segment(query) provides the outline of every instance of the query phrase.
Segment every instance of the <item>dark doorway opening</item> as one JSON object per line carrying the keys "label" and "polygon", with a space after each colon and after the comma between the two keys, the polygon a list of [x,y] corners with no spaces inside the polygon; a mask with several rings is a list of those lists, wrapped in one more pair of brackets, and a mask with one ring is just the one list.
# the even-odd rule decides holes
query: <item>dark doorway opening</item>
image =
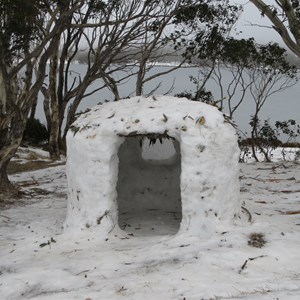
{"label": "dark doorway opening", "polygon": [[124,143],[120,146],[118,154],[119,158],[119,170],[117,188],[118,219],[119,227],[130,234],[139,235],[169,235],[176,234],[179,229],[182,216],[181,196],[180,187],[181,162],[180,147],[179,143],[173,139],[161,138],[155,140],[140,136],[135,137],[126,137]]}

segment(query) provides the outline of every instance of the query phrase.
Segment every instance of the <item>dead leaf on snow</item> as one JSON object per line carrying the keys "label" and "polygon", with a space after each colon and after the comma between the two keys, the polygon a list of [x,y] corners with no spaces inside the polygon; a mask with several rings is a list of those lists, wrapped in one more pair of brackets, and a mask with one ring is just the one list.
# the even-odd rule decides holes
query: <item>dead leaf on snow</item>
{"label": "dead leaf on snow", "polygon": [[196,120],[196,124],[204,125],[206,122],[205,118],[206,117],[202,116]]}
{"label": "dead leaf on snow", "polygon": [[285,215],[293,215],[300,214],[300,211],[278,211],[282,214]]}

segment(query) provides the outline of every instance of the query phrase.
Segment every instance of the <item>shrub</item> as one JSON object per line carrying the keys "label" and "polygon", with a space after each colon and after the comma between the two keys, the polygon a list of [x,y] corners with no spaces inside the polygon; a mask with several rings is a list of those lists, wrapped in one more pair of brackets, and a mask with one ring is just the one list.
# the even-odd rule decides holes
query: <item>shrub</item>
{"label": "shrub", "polygon": [[25,130],[23,136],[23,140],[22,142],[26,144],[36,145],[40,145],[47,141],[48,141],[49,135],[48,131],[45,125],[41,123],[39,119],[27,119],[27,122]]}
{"label": "shrub", "polygon": [[213,102],[213,96],[211,92],[210,91],[206,91],[205,88],[203,88],[195,92],[195,94],[193,94],[190,92],[185,91],[177,94],[176,93],[175,97],[185,97],[190,100],[195,101],[200,101],[205,103],[212,104]]}
{"label": "shrub", "polygon": [[300,150],[298,150],[295,154],[294,162],[295,160],[295,162],[299,162],[300,160]]}

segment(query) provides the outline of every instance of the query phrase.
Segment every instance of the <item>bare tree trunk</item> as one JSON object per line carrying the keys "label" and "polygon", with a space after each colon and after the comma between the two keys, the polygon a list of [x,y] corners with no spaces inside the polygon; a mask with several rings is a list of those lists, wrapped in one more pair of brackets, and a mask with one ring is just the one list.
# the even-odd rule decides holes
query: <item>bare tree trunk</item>
{"label": "bare tree trunk", "polygon": [[255,145],[256,147],[255,143],[256,145],[256,140],[253,133],[251,135],[251,148],[253,157],[257,163],[258,161],[259,163],[259,160],[256,154],[256,150]]}
{"label": "bare tree trunk", "polygon": [[[7,175],[7,168],[10,161],[16,152],[18,148],[21,143],[26,122],[26,116],[23,116],[17,106],[13,106],[14,112],[10,114],[12,117],[0,124],[0,193],[17,194],[13,186],[10,182]],[[11,126],[8,131],[7,126]]]}
{"label": "bare tree trunk", "polygon": [[257,163],[259,160],[256,154],[256,149],[255,147],[257,143],[259,143],[258,139],[257,138],[257,129],[259,120],[258,119],[257,110],[256,113],[252,118],[252,122],[251,127],[252,125],[251,136],[251,148],[253,157]]}
{"label": "bare tree trunk", "polygon": [[[300,58],[300,36],[299,17],[297,13],[297,9],[299,9],[299,1],[292,3],[292,1],[283,0],[273,1],[278,4],[277,8],[272,5],[269,5],[267,1],[259,0],[250,0],[261,12],[262,15],[267,17],[272,23],[273,27],[281,37],[286,46],[298,57]],[[293,4],[297,5],[294,9]],[[287,26],[286,21],[289,21]],[[281,11],[281,13],[278,12]]]}
{"label": "bare tree trunk", "polygon": [[10,189],[11,189],[12,184],[10,182],[8,178],[7,171],[8,161],[4,161],[0,167],[0,191],[4,191]]}
{"label": "bare tree trunk", "polygon": [[51,127],[49,133],[49,150],[50,158],[54,160],[60,160],[60,151],[59,142],[60,138],[59,134],[60,132],[59,123],[60,125],[59,118],[59,107],[57,92],[57,82],[58,60],[58,50],[59,46],[60,36],[56,40],[56,50],[53,54],[50,61],[50,76],[49,89],[51,108],[50,107],[51,112],[50,116],[51,120]]}
{"label": "bare tree trunk", "polygon": [[146,71],[146,66],[147,60],[146,60],[142,58],[140,63],[139,70],[137,75],[136,84],[136,94],[137,96],[141,96],[143,93],[144,79]]}
{"label": "bare tree trunk", "polygon": [[51,129],[49,133],[49,150],[50,158],[53,160],[59,160],[60,158],[59,132],[60,132],[59,127],[59,120],[57,116],[57,111],[54,116],[53,114],[52,116]]}
{"label": "bare tree trunk", "polygon": [[262,152],[265,158],[266,163],[267,162],[271,162],[271,160],[267,152],[263,149],[262,148]]}
{"label": "bare tree trunk", "polygon": [[52,123],[51,130],[49,134],[49,150],[50,158],[53,160],[58,160],[60,159],[60,155],[59,136],[59,129],[58,120],[56,119],[52,119]]}
{"label": "bare tree trunk", "polygon": [[35,118],[36,110],[38,99],[38,97],[36,97],[33,102],[30,112],[30,114],[29,119],[32,120]]}
{"label": "bare tree trunk", "polygon": [[8,75],[6,71],[6,67],[3,59],[0,63],[0,108],[0,193],[13,193],[13,187],[8,178],[7,173],[7,166],[21,143],[25,127],[26,121],[22,113],[22,108],[16,104],[17,92],[17,88],[15,80]]}
{"label": "bare tree trunk", "polygon": [[46,119],[48,133],[49,131],[50,133],[51,127],[50,108],[49,105],[50,101],[50,97],[48,89],[46,87],[42,86],[41,89],[41,91],[44,97],[43,106]]}

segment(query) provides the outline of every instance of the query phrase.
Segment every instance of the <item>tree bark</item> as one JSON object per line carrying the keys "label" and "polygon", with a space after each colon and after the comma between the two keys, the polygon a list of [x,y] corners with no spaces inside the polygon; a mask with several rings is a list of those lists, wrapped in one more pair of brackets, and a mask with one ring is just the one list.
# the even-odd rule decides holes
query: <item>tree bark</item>
{"label": "tree bark", "polygon": [[49,133],[49,154],[51,159],[54,160],[59,160],[60,158],[60,149],[59,140],[60,142],[59,134],[60,130],[59,129],[59,121],[58,117],[54,116],[52,116],[51,129]]}
{"label": "tree bark", "polygon": [[0,62],[0,92],[1,90],[0,97],[0,146],[0,193],[6,193],[13,194],[13,185],[9,181],[7,174],[7,166],[21,143],[26,122],[26,117],[22,113],[22,108],[17,103],[17,85],[15,79],[10,76],[7,72],[7,67],[2,59]]}
{"label": "tree bark", "polygon": [[50,108],[51,127],[49,133],[49,150],[50,158],[54,160],[60,160],[60,150],[59,143],[60,137],[59,135],[60,131],[59,124],[60,126],[59,117],[59,107],[57,91],[57,82],[58,60],[58,53],[60,38],[60,36],[57,36],[56,43],[56,50],[53,54],[50,60],[49,85],[49,90],[51,107]]}
{"label": "tree bark", "polygon": [[26,122],[26,116],[23,116],[16,105],[14,111],[11,115],[13,115],[9,122],[10,126],[9,131],[6,125],[0,127],[0,193],[9,194],[16,194],[14,187],[10,182],[7,175],[7,168],[10,161],[16,152],[18,148],[21,143]]}
{"label": "tree bark", "polygon": [[35,98],[30,111],[30,116],[28,117],[32,120],[34,120],[36,112],[37,103],[38,101],[38,97]]}
{"label": "tree bark", "polygon": [[17,191],[16,190],[10,181],[9,181],[7,173],[7,169],[8,161],[2,163],[2,166],[0,166],[0,202],[6,200],[1,196],[4,195],[17,195]]}

